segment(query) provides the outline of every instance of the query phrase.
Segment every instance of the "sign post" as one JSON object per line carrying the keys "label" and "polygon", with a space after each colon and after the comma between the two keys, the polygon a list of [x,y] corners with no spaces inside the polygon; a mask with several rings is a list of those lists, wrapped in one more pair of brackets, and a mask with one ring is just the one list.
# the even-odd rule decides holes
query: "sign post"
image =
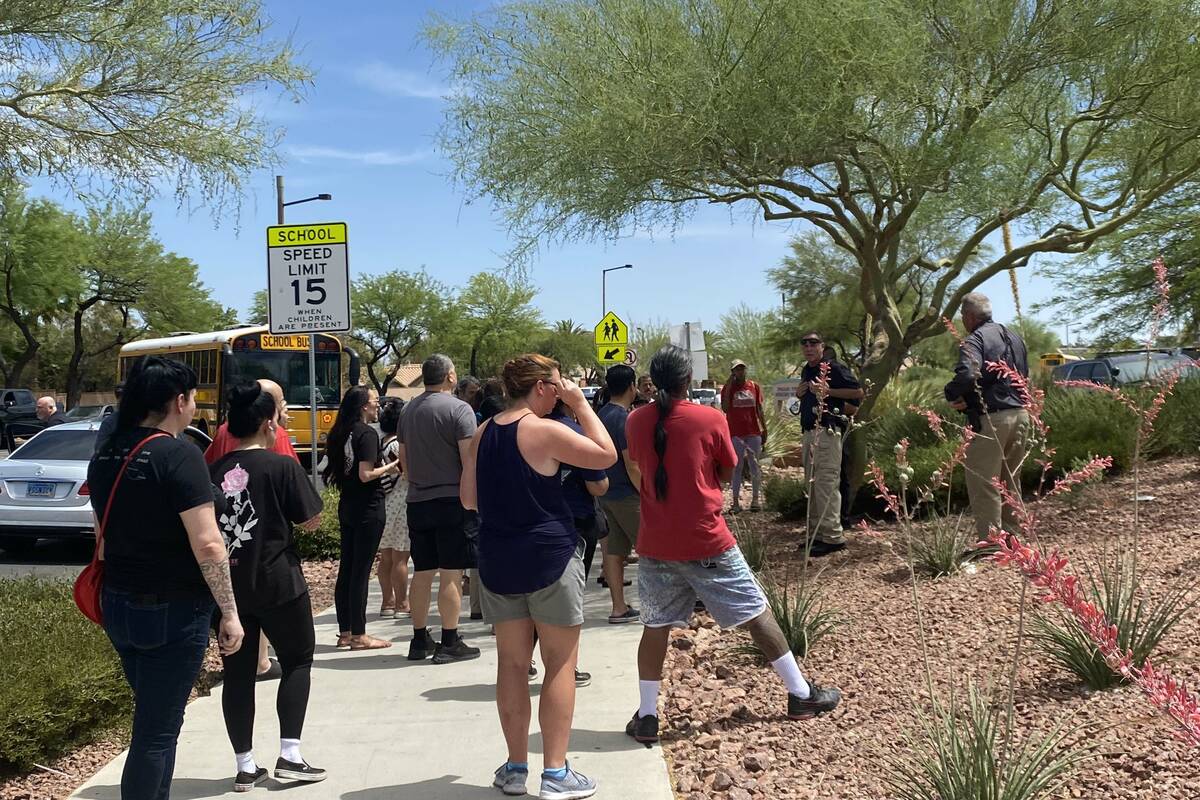
{"label": "sign post", "polygon": [[627,325],[612,312],[608,312],[601,321],[594,329],[594,340],[597,350],[597,360],[602,364],[620,364],[627,363],[629,330]]}
{"label": "sign post", "polygon": [[[343,222],[300,225],[284,225],[282,195],[280,191],[279,225],[267,228],[268,270],[268,327],[271,334],[347,332],[351,329],[347,226]],[[317,471],[318,456],[315,336],[307,337],[310,392],[310,467],[314,487],[318,486]]]}

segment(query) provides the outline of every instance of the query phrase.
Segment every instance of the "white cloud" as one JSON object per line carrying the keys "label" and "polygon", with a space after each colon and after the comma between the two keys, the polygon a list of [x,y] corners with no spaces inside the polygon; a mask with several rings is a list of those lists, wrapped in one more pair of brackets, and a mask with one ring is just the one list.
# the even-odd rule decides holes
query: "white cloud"
{"label": "white cloud", "polygon": [[388,95],[426,99],[442,99],[453,96],[456,92],[454,88],[436,83],[427,76],[411,70],[396,68],[379,61],[371,61],[354,70],[353,77],[360,84],[375,91]]}
{"label": "white cloud", "polygon": [[289,154],[301,162],[322,161],[326,160],[355,162],[362,165],[379,166],[398,166],[407,165],[423,161],[431,157],[433,151],[425,150],[418,150],[407,152],[400,152],[389,150],[359,151],[319,146],[293,146],[288,148]]}

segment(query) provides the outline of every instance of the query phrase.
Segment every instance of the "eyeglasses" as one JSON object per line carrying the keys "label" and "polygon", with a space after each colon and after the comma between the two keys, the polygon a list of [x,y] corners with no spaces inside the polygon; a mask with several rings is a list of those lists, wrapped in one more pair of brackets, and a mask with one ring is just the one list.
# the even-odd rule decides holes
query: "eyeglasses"
{"label": "eyeglasses", "polygon": [[800,340],[803,345],[819,345],[823,342],[819,339],[808,338]]}

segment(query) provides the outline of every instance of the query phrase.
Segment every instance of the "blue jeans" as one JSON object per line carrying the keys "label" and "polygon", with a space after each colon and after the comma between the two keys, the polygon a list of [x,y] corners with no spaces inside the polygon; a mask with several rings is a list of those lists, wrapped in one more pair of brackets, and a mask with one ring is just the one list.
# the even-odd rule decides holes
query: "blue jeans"
{"label": "blue jeans", "polygon": [[105,588],[102,595],[104,628],[120,658],[126,678],[133,691],[135,704],[131,743],[122,776],[121,791],[122,800],[168,800],[173,773],[177,741],[189,695],[203,662],[214,604],[210,597],[173,598],[136,594]]}

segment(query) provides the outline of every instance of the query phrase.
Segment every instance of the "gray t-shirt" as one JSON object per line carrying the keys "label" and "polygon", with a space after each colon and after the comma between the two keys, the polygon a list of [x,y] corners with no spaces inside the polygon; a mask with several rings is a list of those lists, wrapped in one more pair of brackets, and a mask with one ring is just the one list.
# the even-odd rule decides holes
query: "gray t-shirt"
{"label": "gray t-shirt", "polygon": [[408,502],[412,503],[441,498],[458,497],[462,466],[458,443],[473,436],[477,428],[475,415],[470,405],[448,393],[427,391],[404,406],[397,431],[399,441],[405,445],[408,470]]}

